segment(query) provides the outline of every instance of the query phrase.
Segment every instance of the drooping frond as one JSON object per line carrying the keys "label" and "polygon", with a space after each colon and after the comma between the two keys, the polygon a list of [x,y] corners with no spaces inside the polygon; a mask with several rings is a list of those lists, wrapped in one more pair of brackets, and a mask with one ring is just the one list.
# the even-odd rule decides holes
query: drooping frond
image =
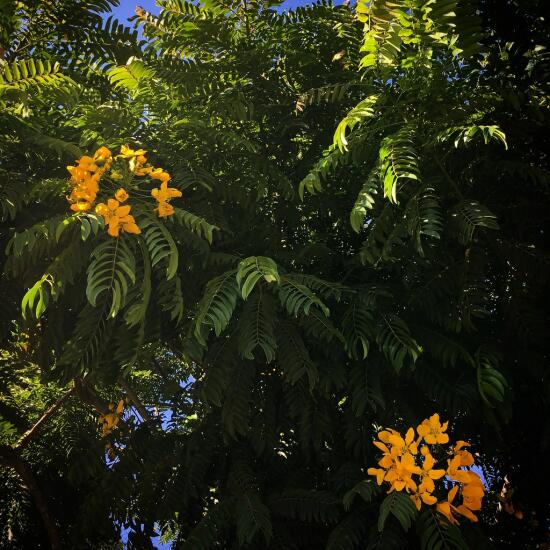
{"label": "drooping frond", "polygon": [[408,531],[417,517],[417,511],[409,495],[401,492],[393,492],[385,497],[380,506],[380,511],[378,521],[378,527],[379,531],[383,531],[387,519],[390,514],[394,516],[397,519],[404,531]]}
{"label": "drooping frond", "polygon": [[294,384],[305,375],[308,379],[310,387],[313,387],[317,381],[319,376],[318,370],[313,362],[301,336],[292,322],[279,322],[278,327],[279,343],[277,351],[277,360],[285,376],[288,380],[290,384]]}
{"label": "drooping frond", "polygon": [[296,316],[302,311],[308,316],[312,307],[317,308],[327,317],[329,314],[329,308],[305,285],[296,281],[291,275],[286,275],[281,278],[281,282],[279,292],[279,297],[282,305],[287,311],[289,315]]}
{"label": "drooping frond", "polygon": [[230,320],[237,303],[238,296],[238,288],[235,280],[236,270],[230,270],[211,280],[207,284],[202,298],[199,303],[195,317],[194,334],[198,341],[204,345],[209,332],[213,329],[218,337],[226,327]]}
{"label": "drooping frond", "polygon": [[497,218],[488,208],[477,201],[473,200],[465,200],[458,204],[454,209],[451,215],[454,220],[458,239],[460,243],[467,244],[472,241],[476,228],[481,227],[494,230],[499,229]]}
{"label": "drooping frond", "polygon": [[380,165],[380,179],[383,186],[384,194],[392,203],[397,204],[397,193],[409,180],[420,180],[420,170],[418,164],[418,155],[414,145],[414,139],[415,131],[413,125],[407,125],[394,134],[385,138],[382,143],[379,153]]}
{"label": "drooping frond", "polygon": [[458,528],[439,517],[431,509],[427,509],[420,514],[417,526],[417,530],[419,535],[422,550],[434,550],[438,549],[453,550],[466,550],[468,546],[463,539]]}
{"label": "drooping frond", "polygon": [[115,317],[125,304],[126,296],[129,290],[136,282],[135,275],[136,270],[134,254],[123,238],[108,240],[96,247],[92,253],[92,261],[87,269],[88,278],[86,290],[86,295],[91,305],[96,307],[99,298],[105,293],[110,303],[108,317]]}
{"label": "drooping frond", "polygon": [[243,298],[245,301],[256,285],[262,278],[267,283],[280,283],[280,278],[276,263],[270,258],[258,256],[254,256],[242,260],[239,264],[236,276],[236,280]]}
{"label": "drooping frond", "polygon": [[246,302],[239,324],[239,346],[240,352],[245,359],[254,359],[254,353],[257,348],[261,348],[265,356],[266,361],[270,362],[274,359],[277,346],[274,330],[274,305],[272,297],[260,286]]}
{"label": "drooping frond", "polygon": [[381,328],[377,336],[377,342],[380,348],[384,353],[396,371],[400,371],[403,367],[407,356],[414,363],[422,350],[411,335],[408,327],[403,320],[396,315],[383,315],[381,323]]}

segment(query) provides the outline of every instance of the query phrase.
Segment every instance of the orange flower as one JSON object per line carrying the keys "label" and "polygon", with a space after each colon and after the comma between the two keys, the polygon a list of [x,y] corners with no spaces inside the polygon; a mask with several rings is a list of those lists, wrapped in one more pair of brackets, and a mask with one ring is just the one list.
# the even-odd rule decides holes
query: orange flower
{"label": "orange flower", "polygon": [[158,202],[165,202],[173,198],[181,197],[182,193],[178,189],[169,187],[167,182],[163,181],[160,186],[160,188],[156,188],[152,189],[151,194]]}
{"label": "orange flower", "polygon": [[[67,166],[67,169],[71,175],[70,181],[73,186],[73,190],[68,198],[72,210],[78,212],[89,210],[92,206],[96,199],[96,196],[99,191],[99,181],[102,174],[108,167],[107,163],[110,156],[110,151],[106,148],[102,146],[95,154],[93,158],[85,155],[78,159],[76,166]],[[98,164],[103,164],[103,167],[99,168]]]}
{"label": "orange flower", "polygon": [[460,466],[472,466],[474,463],[474,459],[472,455],[469,451],[463,449],[463,447],[470,446],[470,444],[464,441],[457,441],[454,447],[453,452],[454,456],[460,456]]}
{"label": "orange flower", "polygon": [[170,216],[174,214],[174,207],[170,204],[166,202],[160,202],[159,201],[158,206],[155,210],[158,214],[159,217],[166,217]]}
{"label": "orange flower", "polygon": [[[368,474],[376,477],[377,485],[387,482],[390,486],[388,493],[405,490],[418,510],[424,505],[436,505],[438,512],[445,516],[452,524],[458,524],[457,515],[461,515],[473,521],[478,521],[475,512],[481,509],[485,489],[478,474],[466,468],[474,465],[474,458],[470,452],[464,449],[470,445],[464,441],[459,441],[447,451],[452,455],[447,461],[447,469],[434,469],[435,461],[429,446],[449,443],[449,437],[447,433],[448,422],[441,423],[439,416],[436,412],[417,427],[419,438],[415,441],[415,428],[409,428],[404,437],[397,431],[389,428],[379,432],[377,440],[372,443],[382,452],[382,456],[378,461],[378,467],[368,469]],[[443,478],[447,473],[454,485],[448,492],[446,500],[438,503],[436,497],[432,494],[436,488],[436,481]],[[461,504],[453,504],[460,489],[462,500]],[[163,188],[152,193],[157,199]],[[423,439],[426,444],[420,445]]]}
{"label": "orange flower", "polygon": [[371,475],[376,476],[377,484],[381,485],[384,480],[386,473],[387,473],[385,469],[379,468],[369,468],[367,471],[368,475]]}
{"label": "orange flower", "polygon": [[[454,519],[453,513],[458,513],[474,522],[479,520],[471,510],[481,510],[481,503],[484,493],[483,485],[477,474],[470,472],[464,472],[472,475],[469,483],[464,484],[462,491],[463,500],[463,504],[456,506],[452,504],[458,490],[459,486],[455,485],[448,495],[447,502],[437,503],[437,510],[448,518],[451,523],[459,524],[455,517]],[[474,480],[475,477],[478,481]]]}
{"label": "orange flower", "polygon": [[118,404],[116,410],[113,403],[109,403],[109,412],[105,414],[100,416],[98,420],[102,425],[102,436],[105,436],[112,432],[117,426],[119,422],[123,412],[124,406],[124,401],[125,400],[121,399]]}
{"label": "orange flower", "polygon": [[458,520],[453,516],[453,512],[457,513],[457,509],[452,503],[459,489],[458,485],[455,485],[448,493],[447,500],[437,503],[436,509],[448,519],[451,524],[458,524]]}
{"label": "orange flower", "polygon": [[415,465],[413,456],[407,453],[401,459],[397,458],[395,461],[395,467],[388,471],[385,477],[385,481],[387,481],[392,485],[388,492],[397,491],[401,491],[405,489],[409,492],[410,490],[415,491],[417,490],[417,485],[412,479],[412,474],[420,474],[421,471],[419,467]]}
{"label": "orange flower", "polygon": [[150,177],[154,179],[156,179],[164,183],[167,183],[171,178],[170,174],[166,172],[161,168],[155,168],[149,172]]}
{"label": "orange flower", "polygon": [[107,204],[99,203],[96,208],[96,212],[103,216],[106,224],[108,224],[108,234],[114,237],[118,237],[121,229],[127,233],[138,234],[142,232],[135,222],[134,216],[130,215],[131,206],[129,205],[120,206],[120,202],[114,199],[109,199]]}
{"label": "orange flower", "polygon": [[146,151],[146,150],[141,149],[133,150],[129,147],[126,145],[122,145],[120,149],[120,153],[117,156],[117,158],[132,158],[141,156],[145,155]]}
{"label": "orange flower", "polygon": [[424,457],[424,460],[422,464],[420,476],[421,476],[422,482],[428,492],[433,492],[435,488],[434,480],[442,478],[446,473],[444,469],[433,469],[434,463],[434,459],[432,455],[428,452],[429,453],[423,453]]}
{"label": "orange flower", "polygon": [[102,146],[95,152],[94,156],[94,160],[99,160],[99,159],[103,160],[107,160],[111,158],[112,157],[112,153],[111,152],[107,147],[103,146]]}
{"label": "orange flower", "polygon": [[470,480],[469,471],[459,469],[461,464],[461,457],[458,455],[447,461],[448,463],[447,473],[452,480],[458,481],[466,484]]}
{"label": "orange flower", "polygon": [[417,448],[417,444],[414,440],[415,433],[413,428],[409,428],[405,436],[404,440],[398,432],[391,433],[388,439],[392,446],[391,453],[393,457],[400,456],[409,453],[416,455],[418,451]]}
{"label": "orange flower", "polygon": [[124,188],[120,188],[116,191],[115,196],[116,200],[118,200],[120,202],[124,202],[128,199],[129,195],[128,194]]}
{"label": "orange flower", "polygon": [[441,424],[439,418],[439,414],[436,413],[428,419],[426,419],[417,427],[417,431],[420,437],[424,439],[429,444],[444,444],[449,442],[449,438],[448,434],[444,433],[447,430],[448,422]]}
{"label": "orange flower", "polygon": [[463,499],[463,503],[468,509],[477,511],[481,509],[482,501],[485,491],[483,483],[478,475],[475,472],[469,471],[467,472],[469,479],[463,486],[462,493]]}
{"label": "orange flower", "polygon": [[418,488],[410,497],[413,502],[418,510],[420,510],[422,502],[428,505],[432,505],[436,503],[437,499],[432,495],[430,490],[425,483],[421,483]]}
{"label": "orange flower", "polygon": [[71,210],[72,210],[76,212],[82,212],[90,210],[92,207],[92,203],[88,201],[78,201],[70,205]]}

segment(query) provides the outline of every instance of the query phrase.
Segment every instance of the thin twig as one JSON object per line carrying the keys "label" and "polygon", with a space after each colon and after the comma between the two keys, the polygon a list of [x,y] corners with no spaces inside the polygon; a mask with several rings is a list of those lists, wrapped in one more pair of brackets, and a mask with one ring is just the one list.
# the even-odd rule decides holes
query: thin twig
{"label": "thin twig", "polygon": [[126,379],[122,376],[119,376],[118,381],[119,384],[124,390],[142,417],[144,421],[148,421],[151,418],[146,408],[142,403],[133,389],[128,383]]}
{"label": "thin twig", "polygon": [[25,432],[13,447],[21,450],[33,439],[43,425],[53,416],[76,391],[76,386],[74,386],[58,399],[40,418],[29,430]]}

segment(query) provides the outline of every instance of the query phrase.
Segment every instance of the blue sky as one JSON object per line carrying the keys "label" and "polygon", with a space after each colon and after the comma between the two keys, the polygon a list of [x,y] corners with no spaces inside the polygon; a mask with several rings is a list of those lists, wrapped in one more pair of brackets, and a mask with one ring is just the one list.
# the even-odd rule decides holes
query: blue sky
{"label": "blue sky", "polygon": [[[156,5],[156,0],[120,0],[120,7],[113,9],[113,13],[118,20],[122,22],[132,15],[134,14],[135,7],[138,5],[154,14],[158,14],[159,9]],[[282,5],[283,9],[287,9],[310,3],[304,0],[287,0]]]}

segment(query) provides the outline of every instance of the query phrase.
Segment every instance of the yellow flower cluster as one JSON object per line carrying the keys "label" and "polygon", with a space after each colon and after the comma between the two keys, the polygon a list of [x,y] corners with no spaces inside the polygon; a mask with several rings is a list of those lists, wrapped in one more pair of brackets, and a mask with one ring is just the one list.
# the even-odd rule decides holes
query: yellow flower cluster
{"label": "yellow flower cluster", "polygon": [[121,399],[115,409],[114,403],[109,403],[109,412],[105,414],[100,416],[98,420],[102,427],[102,436],[104,437],[111,433],[117,426],[123,413],[124,407],[124,399]]}
{"label": "yellow flower cluster", "polygon": [[[450,450],[446,468],[434,468],[436,463],[430,446],[435,446],[435,451],[438,455],[444,451],[440,446],[449,443],[449,437],[446,432],[449,422],[441,423],[437,413],[421,423],[416,429],[410,427],[403,438],[398,431],[391,429],[382,430],[378,434],[379,441],[372,442],[383,454],[378,462],[379,468],[368,468],[368,474],[376,477],[378,486],[385,482],[391,486],[388,492],[405,490],[419,511],[422,505],[432,505],[452,523],[459,523],[454,514],[459,514],[473,521],[477,521],[474,511],[480,511],[484,490],[483,484],[478,474],[468,469],[475,464],[471,453],[464,448],[470,445],[464,441],[458,441]],[[435,481],[445,478],[453,485],[444,499],[439,502],[434,493],[436,489]],[[452,503],[461,488],[462,504],[458,505]]]}
{"label": "yellow flower cluster", "polygon": [[99,191],[99,181],[103,173],[110,168],[112,157],[110,150],[105,147],[102,147],[96,151],[93,157],[83,156],[77,161],[77,165],[73,166],[68,166],[67,169],[71,175],[70,182],[72,186],[72,191],[68,199],[71,204],[71,210],[78,212],[87,211],[91,208]]}
{"label": "yellow flower cluster", "polygon": [[[108,234],[114,237],[118,237],[121,229],[125,232],[130,233],[137,234],[141,233],[141,229],[137,225],[133,216],[129,214],[132,206],[128,205],[121,206],[119,200],[110,198],[106,203],[99,203],[96,207],[95,211],[104,218],[105,223],[108,227]],[[123,197],[129,197],[125,190],[120,188],[114,196]]]}
{"label": "yellow flower cluster", "polygon": [[[159,187],[151,189],[150,193],[157,203],[155,211],[159,217],[167,217],[174,214],[174,208],[170,203],[170,199],[182,196],[182,192],[175,188],[168,187],[168,183],[171,178],[170,174],[162,169],[151,165],[147,162],[146,151],[142,149],[134,150],[123,144],[115,158],[107,147],[102,147],[96,151],[93,157],[83,156],[78,160],[76,165],[67,167],[71,177],[70,181],[72,189],[68,199],[74,212],[84,212],[92,209],[100,190],[99,181],[105,173],[106,185],[107,190],[111,182],[123,180],[131,191],[138,191],[138,185],[132,177],[137,176],[146,176],[161,183]],[[122,186],[114,193],[114,197],[108,198],[106,202],[100,202],[95,207],[95,211],[104,218],[108,233],[114,237],[118,237],[121,231],[138,235],[141,231],[133,215],[130,214],[132,208],[129,204],[121,205],[129,199],[130,194]]]}

